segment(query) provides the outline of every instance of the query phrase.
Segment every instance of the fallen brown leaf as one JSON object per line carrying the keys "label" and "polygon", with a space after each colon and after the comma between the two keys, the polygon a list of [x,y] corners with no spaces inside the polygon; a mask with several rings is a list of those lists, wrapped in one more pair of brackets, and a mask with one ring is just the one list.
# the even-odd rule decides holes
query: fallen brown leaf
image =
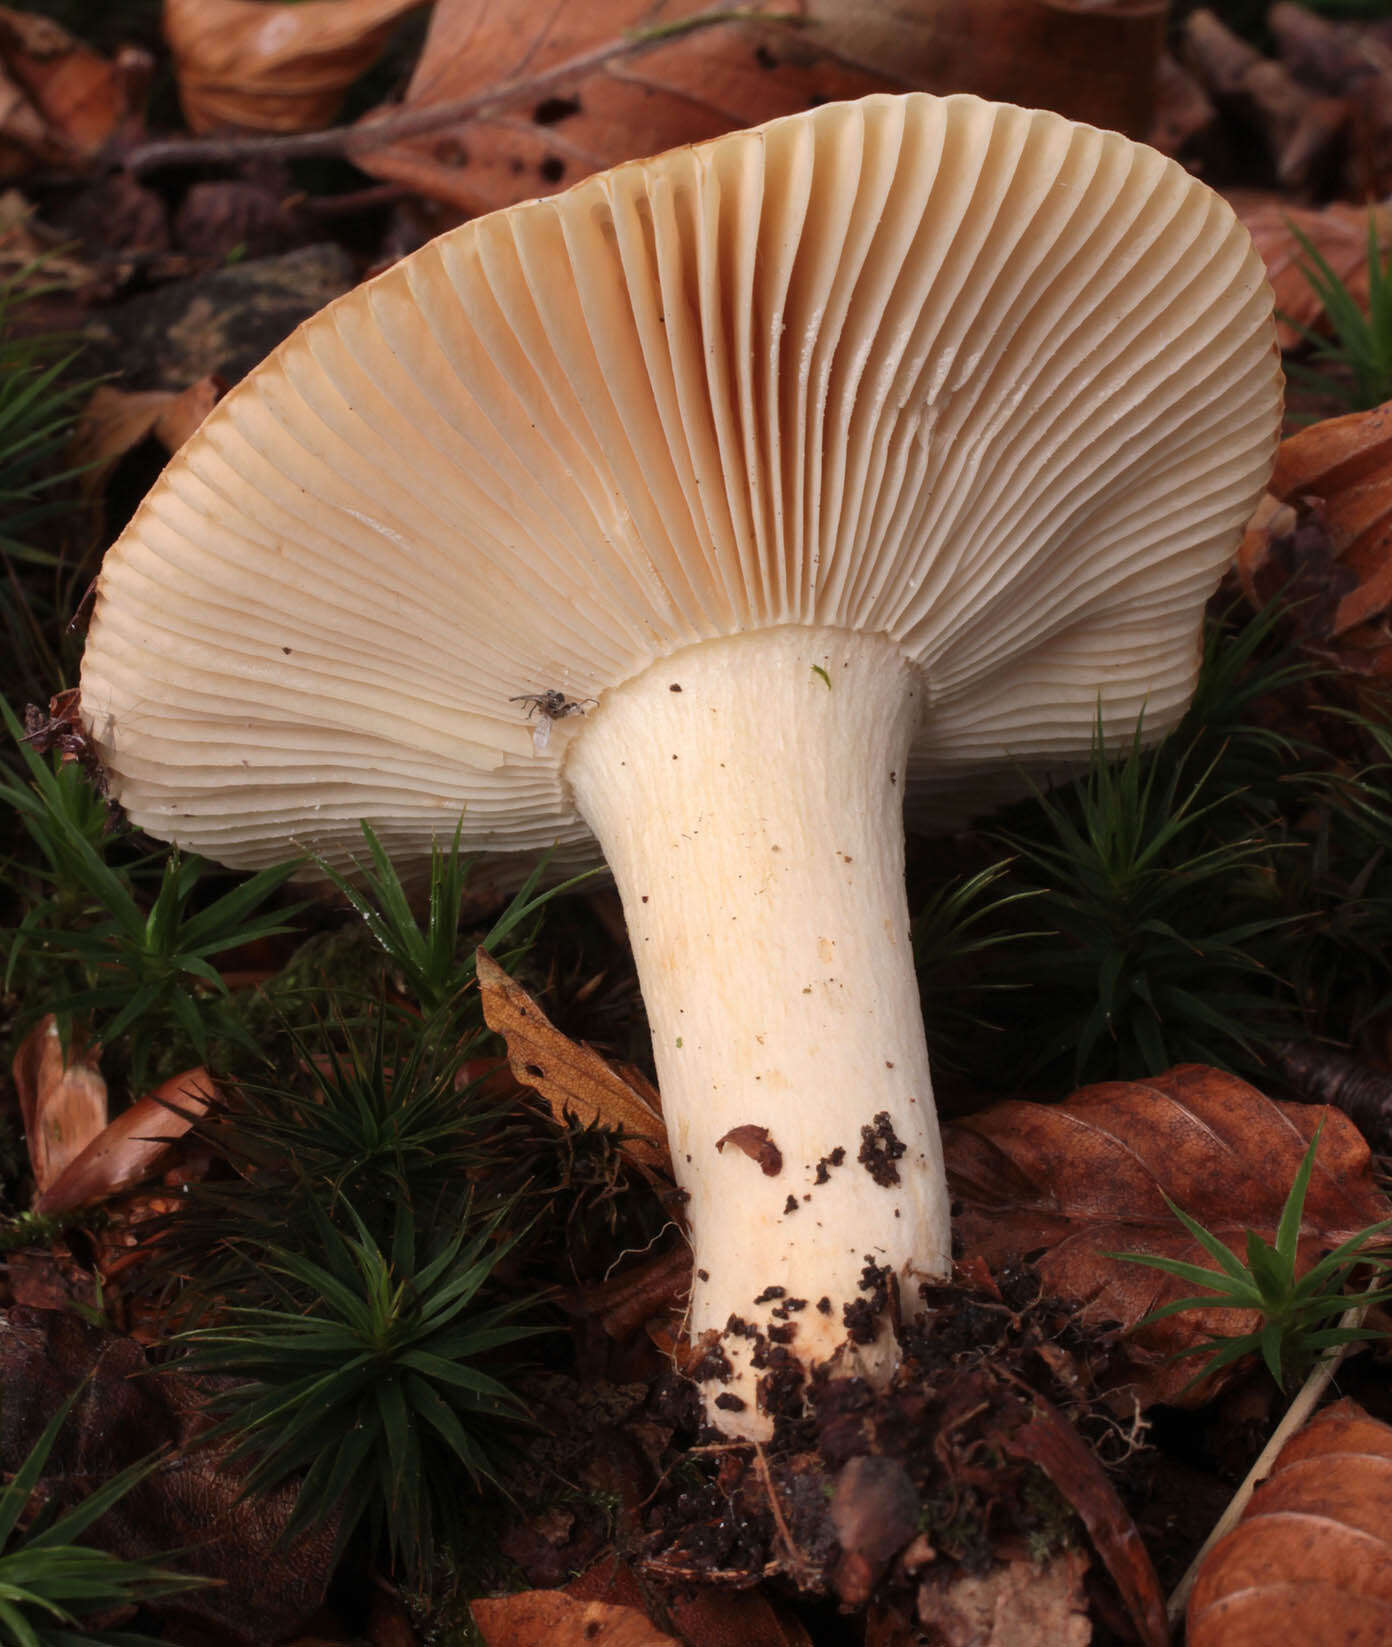
{"label": "fallen brown leaf", "polygon": [[[1125,1603],[1143,1647],[1168,1647],[1169,1635],[1164,1599],[1151,1559],[1134,1522],[1094,1452],[1083,1441],[1071,1423],[1050,1402],[1033,1393],[1024,1422],[998,1431],[1000,1447],[1009,1456],[1026,1459],[1044,1472],[1081,1520]],[[1001,1645],[1019,1640],[1022,1647],[1026,1637],[1014,1635],[1001,1639]]]}
{"label": "fallen brown leaf", "polygon": [[75,1042],[64,1051],[56,1017],[49,1013],[25,1036],[12,1062],[12,1075],[18,1095],[31,1167],[39,1195],[46,1191],[69,1165],[108,1124],[107,1087],[99,1068],[98,1051]]}
{"label": "fallen brown leaf", "polygon": [[1282,442],[1267,496],[1258,508],[1238,550],[1237,571],[1248,598],[1258,608],[1279,592],[1301,601],[1292,616],[1303,643],[1358,674],[1392,675],[1392,632],[1388,615],[1392,605],[1392,405],[1391,401],[1372,410],[1329,419],[1302,430]]}
{"label": "fallen brown leaf", "polygon": [[206,1069],[199,1067],[170,1078],[110,1122],[64,1169],[39,1196],[34,1210],[53,1215],[109,1198],[147,1177],[175,1142],[186,1134],[194,1121],[206,1113],[217,1091]]}
{"label": "fallen brown leaf", "polygon": [[118,132],[131,137],[152,69],[148,55],[130,48],[112,61],[91,50],[53,20],[36,13],[0,6],[0,163],[0,175],[16,176],[30,164],[76,165],[93,157]]}
{"label": "fallen brown leaf", "polygon": [[[26,299],[38,293],[59,289],[69,291],[92,285],[96,279],[94,269],[62,251],[59,237],[48,226],[39,224],[32,204],[15,188],[0,191],[0,280],[4,281],[15,299]],[[0,67],[0,178],[6,175],[6,98],[4,70]]]}
{"label": "fallen brown leaf", "polygon": [[636,1607],[570,1597],[564,1590],[533,1590],[493,1599],[474,1599],[470,1604],[474,1622],[488,1647],[588,1647],[683,1647],[676,1637],[659,1630],[644,1613]]}
{"label": "fallen brown leaf", "polygon": [[[1147,1082],[1106,1083],[1086,1088],[1058,1106],[1009,1101],[948,1126],[944,1138],[949,1178],[960,1208],[954,1227],[966,1250],[996,1265],[1032,1253],[1045,1291],[1075,1308],[1084,1322],[1131,1327],[1151,1310],[1194,1290],[1187,1284],[1111,1255],[1132,1250],[1214,1267],[1166,1206],[1166,1196],[1239,1251],[1249,1227],[1272,1242],[1287,1192],[1317,1126],[1324,1125],[1304,1210],[1299,1267],[1392,1211],[1373,1178],[1370,1149],[1350,1121],[1336,1110],[1273,1102],[1244,1081],[1218,1070],[1190,1064]],[[1242,1334],[1256,1326],[1255,1314],[1228,1309],[1198,1309],[1151,1324],[1125,1339],[1138,1399],[1194,1405],[1209,1398],[1234,1369],[1202,1378],[1185,1390],[1199,1363],[1166,1359],[1213,1336]]]}
{"label": "fallen brown leaf", "polygon": [[[917,1611],[920,1624],[930,1631],[935,1647],[1063,1647],[1087,1647],[1093,1636],[1083,1582],[1089,1563],[1084,1551],[1066,1550],[1039,1565],[1026,1559],[997,1564],[983,1574],[956,1573],[948,1583],[926,1582],[920,1586]],[[913,1641],[925,1639],[915,1632]]]}
{"label": "fallen brown leaf", "polygon": [[667,1251],[627,1267],[606,1280],[572,1295],[574,1308],[597,1320],[607,1336],[622,1343],[653,1317],[667,1313],[690,1292],[692,1267],[691,1250],[681,1241]]}
{"label": "fallen brown leaf", "polygon": [[570,1040],[552,1025],[530,994],[480,949],[477,953],[477,973],[485,1020],[489,1028],[505,1037],[510,1067],[517,1082],[538,1092],[559,1121],[568,1110],[583,1123],[623,1129],[622,1149],[641,1167],[671,1176],[663,1119],[650,1098],[624,1079],[593,1049]]}
{"label": "fallen brown leaf", "polygon": [[375,62],[397,20],[426,0],[304,0],[300,4],[262,3],[258,0],[165,0],[164,29],[173,57],[181,104],[190,129],[202,133],[224,127],[283,133],[317,129],[333,121],[348,86]]}
{"label": "fallen brown leaf", "polygon": [[1272,1642],[1338,1645],[1392,1641],[1392,1430],[1347,1398],[1324,1410],[1292,1438],[1280,1453],[1269,1477],[1257,1489],[1240,1523],[1216,1545],[1198,1573],[1187,1611],[1186,1647],[1268,1647]]}
{"label": "fallen brown leaf", "polygon": [[299,1487],[293,1482],[266,1494],[246,1492],[247,1463],[233,1463],[224,1444],[191,1445],[207,1428],[204,1410],[212,1384],[151,1365],[135,1341],[85,1324],[71,1313],[17,1308],[7,1311],[0,1334],[0,1472],[13,1473],[63,1398],[83,1384],[82,1392],[50,1456],[41,1486],[63,1503],[81,1497],[136,1460],[162,1448],[169,1456],[96,1524],[91,1540],[124,1558],[150,1560],[178,1549],[178,1570],[218,1579],[214,1586],[144,1604],[169,1621],[170,1640],[216,1642],[226,1647],[261,1647],[290,1638],[321,1606],[332,1571],[336,1528],[332,1520],[288,1541],[283,1536]]}
{"label": "fallen brown leaf", "polygon": [[1071,117],[1144,135],[1149,128],[1166,8],[1159,0],[1115,6],[1090,0],[916,0],[888,8],[874,0],[769,0],[757,5],[700,4],[700,0],[588,0],[588,4],[538,8],[526,0],[437,0],[427,40],[401,110],[380,111],[368,120],[476,104],[425,134],[354,154],[361,168],[473,214],[556,191],[601,168],[830,101],[880,91],[974,91],[987,97],[1058,109]]}
{"label": "fallen brown leaf", "polygon": [[796,1616],[760,1591],[736,1591],[703,1587],[670,1600],[667,1610],[687,1647],[812,1647],[811,1637]]}
{"label": "fallen brown leaf", "polygon": [[151,434],[172,454],[194,432],[225,391],[227,385],[215,376],[206,376],[179,392],[160,390],[130,392],[102,384],[95,389],[79,417],[68,454],[73,466],[83,468],[83,487],[89,497],[98,493],[117,461]]}
{"label": "fallen brown leaf", "polygon": [[[1311,242],[1365,310],[1369,299],[1368,259],[1369,207],[1337,202],[1319,209],[1300,208],[1281,197],[1235,195],[1232,202],[1264,262],[1275,296],[1278,341],[1283,349],[1295,348],[1304,338],[1301,328],[1318,329],[1323,316],[1323,304],[1304,272],[1311,262],[1295,231],[1299,231]],[[1370,208],[1384,257],[1392,241],[1392,207]]]}

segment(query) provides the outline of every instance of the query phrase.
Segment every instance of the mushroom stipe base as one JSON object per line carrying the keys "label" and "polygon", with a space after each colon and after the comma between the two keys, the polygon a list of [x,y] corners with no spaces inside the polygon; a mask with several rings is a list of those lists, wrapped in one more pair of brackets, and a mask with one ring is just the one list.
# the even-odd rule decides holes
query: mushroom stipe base
{"label": "mushroom stipe base", "polygon": [[882,1382],[896,1360],[888,1315],[917,1313],[919,1282],[944,1277],[951,1266],[948,1206],[904,890],[903,785],[908,746],[926,705],[924,680],[887,637],[792,625],[713,640],[676,652],[607,694],[572,736],[564,769],[578,808],[600,841],[622,898],[650,1024],[673,1161],[686,1202],[696,1270],[688,1329],[702,1356],[703,1390],[723,1429],[763,1437],[771,1427],[758,1384],[838,1358]]}

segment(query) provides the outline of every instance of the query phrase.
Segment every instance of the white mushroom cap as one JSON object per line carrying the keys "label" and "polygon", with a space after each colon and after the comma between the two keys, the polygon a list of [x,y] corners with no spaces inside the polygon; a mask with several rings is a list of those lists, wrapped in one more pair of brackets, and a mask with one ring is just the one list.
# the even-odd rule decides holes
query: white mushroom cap
{"label": "white mushroom cap", "polygon": [[594,700],[663,657],[706,638],[793,624],[882,633],[919,669],[927,695],[910,756],[919,819],[954,820],[1087,750],[1094,725],[1161,732],[1180,714],[1195,680],[1201,613],[1265,479],[1279,430],[1280,380],[1268,289],[1246,233],[1220,198],[1152,149],[1047,113],[917,93],[830,106],[608,172],[452,231],[311,319],[220,404],[170,465],[104,563],[82,676],[82,711],[119,801],[141,828],[236,867],[283,859],[289,840],[346,863],[367,817],[394,854],[426,853],[464,811],[468,847],[527,855],[560,841],[563,861],[597,855],[561,771],[575,716],[538,752],[516,695],[547,690]]}

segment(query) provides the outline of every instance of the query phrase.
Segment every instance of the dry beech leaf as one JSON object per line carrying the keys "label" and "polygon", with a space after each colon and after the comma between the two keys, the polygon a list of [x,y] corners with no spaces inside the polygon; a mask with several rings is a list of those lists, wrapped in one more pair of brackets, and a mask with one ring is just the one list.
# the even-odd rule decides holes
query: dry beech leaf
{"label": "dry beech leaf", "polygon": [[92,51],[50,18],[0,5],[0,175],[16,175],[27,164],[69,165],[92,157],[119,131],[130,135],[152,68],[148,55],[131,47],[111,61]]}
{"label": "dry beech leaf", "polygon": [[540,1093],[558,1120],[569,1110],[583,1123],[624,1129],[623,1151],[641,1167],[671,1175],[662,1117],[653,1102],[588,1046],[571,1041],[551,1024],[530,994],[480,949],[476,963],[484,1016],[488,1027],[505,1038],[510,1066],[516,1081]]}
{"label": "dry beech leaf", "polygon": [[1292,1438],[1280,1453],[1269,1476],[1256,1490],[1239,1524],[1211,1551],[1196,1580],[1187,1611],[1186,1647],[1269,1647],[1274,1644],[1373,1646],[1392,1641],[1392,1430],[1347,1398],[1324,1410]]}
{"label": "dry beech leaf", "polygon": [[437,0],[425,46],[405,97],[407,112],[489,97],[493,107],[447,127],[354,155],[362,169],[474,214],[563,188],[595,170],[828,102],[885,90],[974,91],[987,97],[1057,110],[1076,119],[1142,136],[1148,131],[1166,8],[1161,0],[1134,0],[1118,5],[1076,0],[914,0],[889,8],[873,0],[767,0],[727,20],[690,29],[679,25],[726,8],[689,0],[598,0],[540,8],[526,0]]}
{"label": "dry beech leaf", "polygon": [[[1303,339],[1301,328],[1318,329],[1324,306],[1304,273],[1310,261],[1294,230],[1305,235],[1365,310],[1369,300],[1368,263],[1369,207],[1338,202],[1320,209],[1298,208],[1281,198],[1243,196],[1235,193],[1230,199],[1263,260],[1275,294],[1278,337],[1282,349],[1295,348]],[[1373,209],[1383,255],[1392,243],[1392,207]]]}
{"label": "dry beech leaf", "polygon": [[224,126],[271,132],[295,132],[321,128],[333,120],[349,85],[375,62],[397,21],[426,0],[304,0],[301,4],[265,3],[261,0],[165,0],[164,31],[173,56],[181,104],[190,129],[200,134]]}
{"label": "dry beech leaf", "polygon": [[28,1033],[14,1056],[12,1075],[19,1099],[31,1167],[40,1196],[53,1184],[66,1168],[108,1124],[107,1087],[99,1067],[97,1051],[74,1043],[65,1053],[55,1015],[48,1014]]}
{"label": "dry beech leaf", "polygon": [[[1303,599],[1293,618],[1305,643],[1325,651],[1347,669],[1380,676],[1392,674],[1392,633],[1387,615],[1392,607],[1392,405],[1392,401],[1371,410],[1329,419],[1302,430],[1281,443],[1268,494],[1253,517],[1238,552],[1237,571],[1250,601],[1260,607],[1281,589]],[[1300,586],[1287,588],[1290,579],[1299,574]],[[1312,499],[1319,506],[1312,516],[1306,507]],[[1306,542],[1312,531],[1318,534],[1318,543]]]}
{"label": "dry beech leaf", "polygon": [[[997,1442],[1008,1456],[1026,1459],[1044,1472],[1082,1521],[1129,1612],[1138,1637],[1145,1647],[1169,1647],[1164,1597],[1148,1551],[1131,1516],[1096,1456],[1064,1415],[1041,1395],[1031,1392],[1025,1422],[1000,1431]],[[1000,1647],[1018,1641],[1022,1647],[1028,1638],[1017,1634],[1001,1638]],[[1059,1641],[1072,1641],[1072,1636],[1060,1636]]]}
{"label": "dry beech leaf", "polygon": [[[996,1265],[1032,1253],[1045,1291],[1078,1309],[1081,1320],[1130,1327],[1149,1311],[1195,1290],[1187,1283],[1108,1255],[1132,1250],[1214,1267],[1167,1208],[1165,1195],[1241,1253],[1248,1227],[1273,1242],[1284,1200],[1317,1126],[1324,1125],[1303,1215],[1299,1268],[1308,1268],[1319,1255],[1392,1212],[1374,1180],[1368,1146],[1351,1122],[1336,1110],[1274,1102],[1232,1074],[1188,1064],[1149,1081],[1103,1083],[1083,1089],[1058,1106],[1007,1101],[944,1129],[949,1181],[961,1207],[954,1226],[967,1252]],[[1200,1404],[1237,1371],[1229,1368],[1185,1388],[1201,1363],[1166,1359],[1215,1335],[1239,1335],[1255,1328],[1255,1314],[1229,1309],[1200,1309],[1156,1321],[1124,1341],[1134,1366],[1133,1390],[1141,1400]]]}
{"label": "dry beech leaf", "polygon": [[701,1588],[683,1593],[669,1601],[667,1611],[688,1647],[812,1647],[812,1640],[801,1621],[760,1591],[739,1591],[711,1588]]}
{"label": "dry beech leaf", "polygon": [[287,1541],[283,1536],[299,1487],[291,1481],[268,1493],[247,1493],[248,1462],[230,1459],[231,1443],[190,1444],[209,1427],[205,1409],[216,1382],[150,1366],[140,1346],[131,1339],[89,1325],[69,1310],[12,1308],[0,1337],[0,1472],[13,1472],[65,1396],[82,1387],[72,1414],[48,1459],[44,1481],[65,1502],[81,1497],[134,1461],[158,1449],[168,1456],[101,1519],[95,1542],[124,1558],[158,1561],[177,1548],[179,1570],[217,1579],[216,1585],[144,1603],[169,1624],[168,1639],[183,1642],[215,1642],[224,1647],[264,1647],[290,1639],[320,1608],[334,1565],[335,1523],[331,1520]]}
{"label": "dry beech leaf", "polygon": [[173,1143],[186,1134],[194,1121],[204,1115],[216,1096],[216,1088],[206,1069],[197,1067],[170,1078],[110,1122],[63,1170],[39,1196],[34,1210],[53,1215],[100,1201],[124,1190],[148,1176]]}
{"label": "dry beech leaf", "polygon": [[[1093,1637],[1083,1580],[1090,1564],[1084,1551],[1067,1550],[1039,1565],[1023,1559],[997,1565],[982,1574],[959,1572],[947,1584],[925,1583],[919,1589],[918,1618],[937,1647],[1087,1647]],[[918,1642],[925,1638],[914,1631],[903,1639]]]}
{"label": "dry beech leaf", "polygon": [[98,492],[117,461],[151,434],[172,454],[197,428],[226,390],[226,382],[210,374],[178,392],[162,390],[128,392],[105,385],[97,386],[80,415],[69,451],[70,462],[84,469],[83,488],[90,497]]}
{"label": "dry beech leaf", "polygon": [[683,1242],[675,1247],[625,1268],[605,1281],[572,1294],[573,1305],[579,1312],[598,1321],[605,1335],[622,1343],[651,1319],[671,1310],[689,1294],[692,1276],[691,1251]]}
{"label": "dry beech leaf", "polygon": [[563,1590],[533,1590],[493,1599],[476,1599],[469,1603],[474,1621],[487,1647],[582,1647],[683,1647],[676,1637],[659,1630],[639,1608],[597,1600],[576,1599]]}

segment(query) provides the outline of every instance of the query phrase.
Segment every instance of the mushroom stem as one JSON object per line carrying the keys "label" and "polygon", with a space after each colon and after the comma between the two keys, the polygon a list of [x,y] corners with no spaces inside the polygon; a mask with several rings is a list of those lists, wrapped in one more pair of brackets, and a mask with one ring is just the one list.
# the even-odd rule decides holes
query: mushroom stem
{"label": "mushroom stem", "polygon": [[676,652],[605,695],[572,739],[564,769],[579,809],[600,841],[621,893],[650,1024],[672,1156],[687,1205],[696,1272],[689,1322],[709,1417],[728,1433],[764,1437],[780,1404],[796,1397],[808,1370],[839,1355],[854,1370],[882,1380],[897,1356],[885,1302],[896,1282],[904,1314],[917,1312],[919,1280],[944,1276],[950,1267],[948,1200],[912,953],[904,878],[902,800],[907,751],[927,696],[923,681],[888,637],[792,625],[710,640]]}

